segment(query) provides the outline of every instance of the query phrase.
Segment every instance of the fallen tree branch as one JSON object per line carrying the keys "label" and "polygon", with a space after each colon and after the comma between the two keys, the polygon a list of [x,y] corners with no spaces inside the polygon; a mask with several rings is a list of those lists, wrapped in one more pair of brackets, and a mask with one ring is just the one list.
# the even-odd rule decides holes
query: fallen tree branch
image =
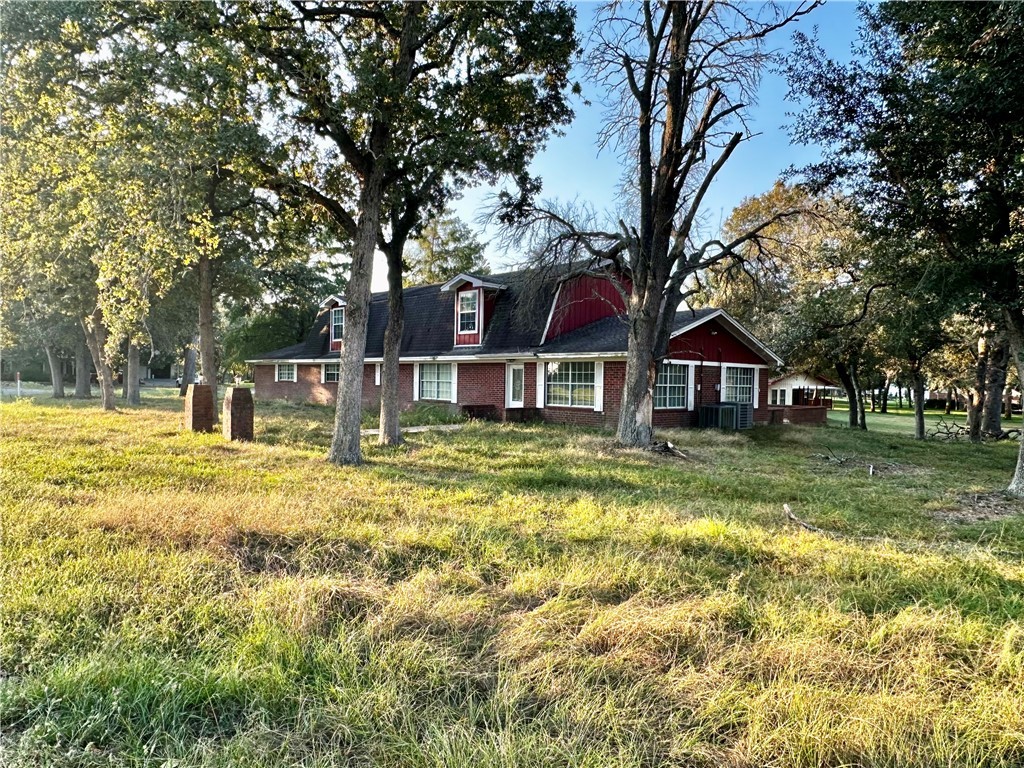
{"label": "fallen tree branch", "polygon": [[927,433],[927,437],[951,441],[958,440],[967,435],[968,431],[967,427],[953,422],[947,422],[944,418],[940,417],[934,428]]}
{"label": "fallen tree branch", "polygon": [[853,457],[847,456],[841,456],[836,454],[829,446],[825,446],[825,448],[828,452],[828,454],[811,454],[809,458],[814,458],[833,463],[843,465]]}
{"label": "fallen tree branch", "polygon": [[645,450],[652,452],[670,455],[683,459],[688,459],[689,457],[670,442],[666,441],[667,442],[656,442],[647,447]]}
{"label": "fallen tree branch", "polygon": [[802,527],[807,530],[825,535],[833,535],[829,532],[808,523],[795,516],[789,504],[787,503],[782,505],[787,517],[790,521]]}

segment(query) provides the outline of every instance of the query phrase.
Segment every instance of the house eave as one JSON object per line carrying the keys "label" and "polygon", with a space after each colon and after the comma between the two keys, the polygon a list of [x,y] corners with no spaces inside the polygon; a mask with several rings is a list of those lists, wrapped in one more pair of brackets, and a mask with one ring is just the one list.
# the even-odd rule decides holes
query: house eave
{"label": "house eave", "polygon": [[466,274],[459,274],[443,284],[440,289],[441,292],[450,292],[461,288],[465,283],[475,288],[480,288],[498,290],[504,290],[508,286],[501,284],[488,282],[472,275]]}
{"label": "house eave", "polygon": [[339,306],[343,307],[346,306],[346,302],[343,297],[336,295],[331,295],[325,299],[319,304],[319,308],[323,309],[329,306]]}

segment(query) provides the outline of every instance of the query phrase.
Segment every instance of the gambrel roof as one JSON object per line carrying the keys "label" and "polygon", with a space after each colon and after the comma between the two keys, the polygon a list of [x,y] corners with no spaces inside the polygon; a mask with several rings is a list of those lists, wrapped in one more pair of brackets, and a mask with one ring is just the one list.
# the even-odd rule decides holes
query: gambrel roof
{"label": "gambrel roof", "polygon": [[[581,273],[578,269],[542,284],[525,272],[512,272],[485,276],[461,275],[448,283],[407,288],[404,292],[405,320],[399,357],[417,359],[483,357],[495,358],[534,355],[625,355],[627,347],[627,328],[624,315],[605,317],[541,343],[561,283]],[[455,346],[455,302],[458,288],[464,285],[494,291],[492,313],[486,325],[481,343],[468,348]],[[338,352],[330,349],[330,309],[342,301],[334,296],[337,301],[324,303],[305,342],[266,353],[250,363],[298,360],[319,362],[338,358]],[[717,320],[768,364],[781,364],[781,360],[722,309],[679,310],[675,318],[673,336],[698,326],[710,319]],[[370,362],[383,358],[384,333],[387,320],[387,292],[372,293],[365,356]]]}

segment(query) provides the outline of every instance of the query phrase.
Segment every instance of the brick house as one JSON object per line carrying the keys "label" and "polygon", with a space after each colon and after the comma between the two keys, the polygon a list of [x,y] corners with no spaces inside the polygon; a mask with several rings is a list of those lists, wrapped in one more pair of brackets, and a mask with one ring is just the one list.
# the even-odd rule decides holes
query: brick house
{"label": "brick house", "polygon": [[[406,317],[400,352],[399,392],[403,409],[417,403],[445,403],[476,416],[506,420],[541,419],[548,422],[615,427],[623,391],[627,338],[624,300],[613,282],[602,274],[574,272],[542,283],[526,272],[483,276],[462,274],[441,285],[407,288],[404,297]],[[768,372],[783,362],[722,309],[678,310],[666,359],[660,362],[655,393],[654,423],[658,426],[696,426],[699,406],[727,401],[751,403],[754,422],[768,422]],[[264,354],[254,361],[255,397],[328,404],[335,401],[339,351],[344,337],[345,298],[334,295],[323,302],[317,319],[305,342]],[[371,300],[363,380],[364,407],[379,405],[383,339],[387,316],[387,293],[376,293]]]}

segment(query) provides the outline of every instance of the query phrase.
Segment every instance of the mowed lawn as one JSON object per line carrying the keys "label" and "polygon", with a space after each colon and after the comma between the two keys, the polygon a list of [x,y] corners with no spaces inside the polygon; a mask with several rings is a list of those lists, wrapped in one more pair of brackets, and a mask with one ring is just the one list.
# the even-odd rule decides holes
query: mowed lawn
{"label": "mowed lawn", "polygon": [[[26,400],[0,405],[0,496],[2,507],[0,762],[12,766],[715,766],[1022,766],[1024,755],[1024,507],[995,493],[1011,476],[1017,445],[915,444],[909,417],[893,415],[865,434],[838,428],[772,428],[737,434],[682,432],[669,434],[688,459],[617,449],[605,433],[552,427],[469,423],[462,432],[416,434],[399,450],[366,445],[367,465],[340,469],[324,462],[331,416],[327,409],[260,405],[254,445],[181,432],[180,400],[147,394],[150,404],[107,415],[89,404]],[[829,534],[811,531],[786,520],[782,505]]]}

